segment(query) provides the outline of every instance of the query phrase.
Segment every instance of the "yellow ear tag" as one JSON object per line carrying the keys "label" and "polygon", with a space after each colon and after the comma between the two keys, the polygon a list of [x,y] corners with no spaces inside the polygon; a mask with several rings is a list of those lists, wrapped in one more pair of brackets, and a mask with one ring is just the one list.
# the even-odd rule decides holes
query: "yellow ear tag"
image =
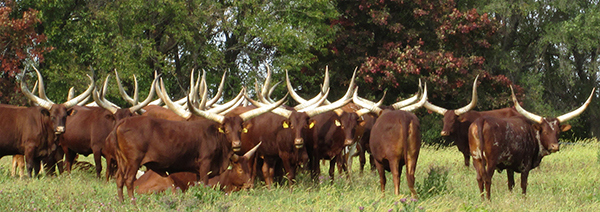
{"label": "yellow ear tag", "polygon": [[244,133],[248,133],[248,129],[247,128],[243,128],[242,132]]}
{"label": "yellow ear tag", "polygon": [[220,127],[219,126],[218,130],[220,133],[224,133],[224,130]]}
{"label": "yellow ear tag", "polygon": [[335,125],[339,127],[341,126],[341,122],[340,124],[339,120],[335,120]]}
{"label": "yellow ear tag", "polygon": [[287,129],[288,127],[289,129],[289,126],[287,122],[283,122],[283,125],[282,123],[283,128]]}
{"label": "yellow ear tag", "polygon": [[311,122],[309,126],[309,129],[312,129],[314,127],[315,123],[313,122]]}

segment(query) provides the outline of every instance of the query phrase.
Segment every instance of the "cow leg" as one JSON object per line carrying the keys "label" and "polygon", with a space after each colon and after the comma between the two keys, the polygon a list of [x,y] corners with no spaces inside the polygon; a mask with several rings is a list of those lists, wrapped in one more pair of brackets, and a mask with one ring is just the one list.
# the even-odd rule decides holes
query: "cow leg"
{"label": "cow leg", "polygon": [[295,182],[296,169],[296,165],[294,163],[292,166],[291,159],[290,160],[289,156],[281,155],[283,156],[280,156],[283,162],[284,170],[285,168],[286,175],[289,181],[289,185],[292,186]]}
{"label": "cow leg", "polygon": [[468,141],[464,141],[466,142],[456,142],[457,147],[462,154],[463,154],[464,160],[464,165],[467,167],[469,167],[470,159],[470,153],[468,143]]}
{"label": "cow leg", "polygon": [[385,187],[386,181],[385,170],[383,164],[378,161],[375,162],[376,168],[377,169],[380,179],[380,188],[383,194],[384,193],[385,195]]}
{"label": "cow leg", "polygon": [[[414,187],[415,181],[415,175],[417,162],[416,159],[409,159],[406,164],[406,168],[407,168],[406,172],[407,184],[411,192],[411,196],[414,198],[416,198],[419,196],[418,195]],[[399,168],[400,172],[402,170],[402,166],[400,166]]]}
{"label": "cow leg", "polygon": [[369,158],[370,158],[369,162],[370,160],[371,171],[374,171],[376,168],[376,163],[374,157],[370,154]]}
{"label": "cow leg", "polygon": [[268,189],[271,189],[272,183],[273,185],[274,169],[274,164],[270,164],[273,162],[270,160],[265,158],[262,168],[263,175],[265,182],[266,185]]}
{"label": "cow leg", "polygon": [[394,160],[394,159],[389,161],[390,171],[392,173],[392,177],[394,185],[394,191],[395,195],[399,195],[399,189],[401,173],[402,169],[402,165],[400,164],[398,160]]}
{"label": "cow leg", "polygon": [[339,156],[336,156],[330,160],[329,173],[329,175],[331,179],[331,183],[335,182],[334,181],[334,179],[336,164],[337,159],[338,161]]}
{"label": "cow leg", "polygon": [[70,174],[72,170],[72,166],[76,157],[76,153],[74,151],[64,148],[66,149],[63,149],[65,153],[65,166],[66,172]]}
{"label": "cow leg", "polygon": [[359,162],[360,164],[359,169],[361,174],[363,173],[365,164],[366,164],[366,158],[365,151],[363,147],[359,145],[358,147],[360,148],[359,151]]}
{"label": "cow leg", "polygon": [[495,170],[494,169],[496,166],[496,164],[487,164],[486,174],[484,180],[486,192],[486,196],[488,200],[490,200],[491,194],[491,188],[492,178]]}
{"label": "cow leg", "polygon": [[132,167],[130,167],[126,170],[125,175],[125,177],[124,182],[125,180],[125,185],[127,188],[128,197],[131,199],[132,204],[134,204],[135,206],[136,203],[134,195],[134,181],[136,180],[135,175],[136,174],[139,167],[137,169]]}
{"label": "cow leg", "polygon": [[120,202],[123,202],[124,197],[123,196],[124,177],[121,170],[118,170],[115,176],[117,187],[118,197]]}
{"label": "cow leg", "polygon": [[513,189],[515,184],[514,177],[514,171],[510,170],[507,170],[508,187],[508,188],[511,193]]}
{"label": "cow leg", "polygon": [[97,178],[101,178],[102,164],[102,158],[101,149],[93,149],[94,160],[95,162],[95,166]]}
{"label": "cow leg", "polygon": [[12,158],[12,163],[11,176],[14,177],[16,176],[16,172],[19,172],[19,177],[22,179],[24,175],[25,171],[25,160],[24,155],[14,155]]}
{"label": "cow leg", "polygon": [[478,185],[480,192],[481,198],[484,199],[484,179],[486,174],[485,173],[485,168],[481,159],[474,159],[473,161],[473,165],[476,171],[477,175],[477,179]]}
{"label": "cow leg", "polygon": [[529,170],[524,170],[521,174],[521,186],[523,195],[527,194],[526,193],[527,187],[527,182],[528,178]]}

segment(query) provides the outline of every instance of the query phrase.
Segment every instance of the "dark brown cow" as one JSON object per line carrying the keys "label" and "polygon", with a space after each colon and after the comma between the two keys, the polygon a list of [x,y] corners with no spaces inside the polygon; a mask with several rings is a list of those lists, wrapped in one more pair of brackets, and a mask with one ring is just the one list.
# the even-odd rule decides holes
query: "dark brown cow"
{"label": "dark brown cow", "polygon": [[521,173],[521,186],[523,194],[526,194],[528,174],[530,170],[536,168],[540,163],[543,157],[551,153],[559,151],[559,145],[558,140],[560,132],[568,131],[572,126],[563,123],[581,114],[587,107],[590,103],[594,93],[592,89],[592,93],[583,106],[576,110],[560,116],[556,118],[550,117],[542,117],[528,112],[521,108],[513,92],[512,96],[516,109],[522,116],[518,116],[507,118],[499,118],[487,116],[481,117],[471,124],[469,131],[469,145],[474,167],[477,173],[477,179],[480,192],[483,199],[484,189],[485,188],[487,200],[490,200],[491,186],[491,180],[495,170],[507,170],[508,182],[508,187],[511,192],[514,186],[514,172]]}
{"label": "dark brown cow", "polygon": [[[403,165],[407,166],[407,183],[413,197],[416,198],[417,194],[414,188],[416,166],[421,145],[421,139],[420,124],[418,119],[413,113],[407,112],[420,108],[427,101],[427,90],[426,85],[420,101],[409,106],[397,107],[402,104],[396,103],[396,110],[386,109],[382,110],[377,107],[373,107],[360,101],[355,95],[354,102],[366,108],[379,115],[374,125],[370,135],[369,147],[375,160],[375,164],[379,174],[380,180],[380,188],[384,193],[386,181],[385,172],[387,170],[391,172],[393,177],[395,195],[399,194],[400,177]],[[406,100],[401,102],[406,104]]]}
{"label": "dark brown cow", "polygon": [[[65,132],[59,139],[59,143],[65,154],[65,166],[67,172],[71,172],[73,162],[77,154],[81,154],[85,156],[93,153],[96,166],[96,174],[99,178],[102,170],[102,150],[105,145],[105,140],[117,122],[122,119],[133,116],[139,110],[150,102],[154,96],[155,90],[156,79],[154,79],[147,98],[142,103],[137,103],[137,98],[131,103],[136,103],[132,107],[121,109],[114,106],[104,98],[106,91],[110,75],[108,75],[105,80],[101,96],[95,89],[93,92],[93,97],[95,101],[100,107],[93,107],[75,106],[74,108],[78,110],[78,113],[67,118],[67,127],[73,129],[78,129]],[[112,160],[107,160],[110,164]]]}
{"label": "dark brown cow", "polygon": [[476,78],[473,85],[473,91],[471,103],[464,107],[454,110],[450,110],[434,105],[429,102],[425,103],[424,107],[430,110],[438,113],[444,116],[443,119],[443,128],[441,132],[441,136],[449,137],[454,142],[458,149],[463,154],[464,160],[464,165],[468,167],[470,162],[470,155],[468,137],[468,129],[472,122],[478,118],[484,116],[488,116],[500,118],[504,118],[521,115],[513,108],[505,108],[488,111],[475,111],[471,110],[477,105],[477,78]]}
{"label": "dark brown cow", "polygon": [[[119,199],[123,201],[123,187],[126,183],[129,197],[133,199],[133,184],[135,180],[135,174],[142,165],[158,173],[190,171],[198,173],[201,183],[208,184],[208,178],[223,173],[227,168],[234,149],[241,147],[240,134],[243,129],[242,123],[254,117],[269,111],[283,103],[285,98],[275,104],[255,109],[236,116],[224,116],[199,110],[188,102],[188,106],[196,116],[189,114],[180,114],[191,120],[185,121],[172,121],[144,116],[132,117],[122,120],[116,128],[116,151],[118,170],[116,179]],[[169,98],[161,80],[161,99],[171,108],[178,107]],[[182,113],[181,107],[175,110]],[[204,117],[197,120],[193,117]]]}
{"label": "dark brown cow", "polygon": [[67,115],[75,114],[76,110],[71,108],[88,95],[89,95],[94,86],[94,81],[90,76],[91,83],[87,91],[78,96],[73,99],[62,104],[56,104],[47,99],[44,88],[43,80],[38,70],[37,74],[39,79],[39,97],[32,94],[27,87],[24,81],[26,70],[24,74],[21,80],[21,89],[25,96],[40,106],[28,107],[22,107],[0,104],[0,133],[2,136],[0,139],[0,158],[6,155],[14,155],[19,154],[24,155],[27,163],[27,168],[28,176],[37,175],[39,171],[41,159],[47,156],[56,149],[56,139],[57,135],[65,132],[65,124]]}
{"label": "dark brown cow", "polygon": [[[134,186],[137,193],[157,193],[162,192],[170,188],[175,192],[177,187],[184,192],[191,186],[195,185],[198,178],[197,174],[193,172],[181,172],[171,173],[165,176],[163,176],[151,170],[148,170],[139,178],[134,182]],[[256,151],[260,144],[258,145],[240,157],[234,154],[231,160],[231,168],[216,176],[210,178],[208,182],[209,187],[219,186],[219,189],[228,193],[249,188],[251,184],[250,169],[248,165],[248,161]]]}

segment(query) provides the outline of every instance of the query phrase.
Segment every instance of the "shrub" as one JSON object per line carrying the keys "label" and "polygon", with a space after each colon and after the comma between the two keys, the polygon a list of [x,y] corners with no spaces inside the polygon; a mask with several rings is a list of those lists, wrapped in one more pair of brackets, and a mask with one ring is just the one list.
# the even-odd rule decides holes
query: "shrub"
{"label": "shrub", "polygon": [[417,190],[416,188],[418,194],[421,199],[426,199],[442,193],[442,192],[447,191],[447,187],[446,182],[447,184],[449,170],[445,167],[432,165],[434,166],[430,166],[427,175],[422,184],[416,183]]}

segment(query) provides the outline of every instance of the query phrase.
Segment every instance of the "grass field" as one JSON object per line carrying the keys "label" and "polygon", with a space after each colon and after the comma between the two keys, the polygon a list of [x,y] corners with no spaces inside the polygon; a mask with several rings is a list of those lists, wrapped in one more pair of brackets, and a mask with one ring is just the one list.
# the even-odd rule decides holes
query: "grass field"
{"label": "grass field", "polygon": [[[336,173],[336,178],[332,183],[325,177],[321,177],[323,182],[317,185],[310,183],[307,174],[301,174],[296,185],[291,188],[285,185],[269,190],[261,186],[252,190],[239,192],[227,195],[221,192],[207,188],[195,187],[184,193],[171,194],[137,195],[137,205],[132,205],[127,201],[122,203],[117,200],[115,180],[108,182],[96,178],[92,170],[77,170],[69,175],[65,174],[55,177],[41,177],[37,179],[20,179],[10,177],[10,165],[11,157],[3,157],[0,161],[0,211],[401,211],[591,211],[600,211],[599,175],[600,165],[600,143],[596,140],[588,140],[569,145],[561,145],[561,151],[545,157],[540,166],[532,171],[529,178],[528,195],[522,196],[520,186],[520,174],[516,174],[516,186],[513,194],[507,190],[506,172],[494,174],[492,186],[492,201],[482,201],[478,191],[475,172],[472,166],[468,168],[462,165],[462,157],[455,147],[437,149],[425,145],[421,150],[417,168],[416,180],[421,190],[428,188],[424,185],[430,169],[447,170],[449,174],[430,178],[448,189],[438,194],[411,202],[403,171],[401,186],[401,196],[393,195],[393,184],[390,173],[387,173],[388,183],[384,195],[379,190],[379,181],[376,172],[358,173],[358,159],[355,158],[352,177],[348,180]],[[91,156],[82,160],[92,161]],[[447,176],[447,181],[439,180]]]}

